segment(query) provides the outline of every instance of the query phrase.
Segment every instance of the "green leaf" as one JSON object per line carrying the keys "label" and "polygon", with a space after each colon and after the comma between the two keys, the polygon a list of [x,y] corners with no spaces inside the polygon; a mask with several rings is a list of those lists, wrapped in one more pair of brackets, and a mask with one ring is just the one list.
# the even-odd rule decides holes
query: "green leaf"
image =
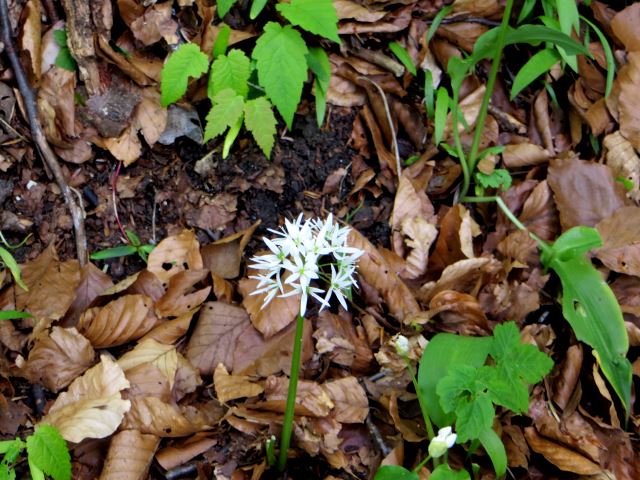
{"label": "green leaf", "polygon": [[220,29],[217,36],[213,46],[212,55],[214,59],[218,58],[220,55],[224,55],[227,49],[231,32],[231,29],[228,25],[224,24]]}
{"label": "green leaf", "polygon": [[221,19],[228,13],[231,8],[237,1],[238,0],[216,0],[217,8],[218,8],[218,12],[217,12],[220,19]]}
{"label": "green leaf", "polygon": [[303,84],[307,77],[307,68],[306,57],[308,50],[301,34],[290,26],[283,27],[274,22],[268,22],[264,28],[264,32],[257,41],[252,56],[256,60],[259,84],[264,87],[267,94],[284,119],[289,129],[291,129],[294,115],[301,97]]}
{"label": "green leaf", "polygon": [[439,87],[436,94],[434,122],[434,144],[437,146],[442,142],[444,131],[446,124],[449,102],[449,95],[445,87]]}
{"label": "green leaf", "polygon": [[227,55],[221,55],[212,63],[208,85],[208,95],[211,100],[224,89],[231,89],[246,99],[249,89],[248,83],[251,71],[250,59],[241,50],[235,49],[231,49]]}
{"label": "green leaf", "polygon": [[322,126],[326,109],[326,94],[328,90],[331,76],[331,67],[328,56],[322,48],[316,47],[311,47],[306,57],[309,67],[313,73],[315,78],[314,84],[316,103],[316,116],[318,127]]}
{"label": "green leaf", "polygon": [[430,42],[440,25],[443,19],[450,13],[453,8],[453,5],[448,5],[439,10],[439,11],[434,18],[430,27],[426,35],[426,43]]}
{"label": "green leaf", "polygon": [[31,459],[29,457],[28,462],[29,468],[31,476],[31,480],[45,480],[45,476],[43,471],[35,465]]}
{"label": "green leaf", "polygon": [[512,100],[525,88],[531,84],[536,79],[550,70],[552,66],[556,64],[560,59],[560,55],[553,49],[548,48],[538,52],[529,59],[517,74],[513,82],[510,95]]}
{"label": "green leaf", "polygon": [[557,9],[557,13],[561,31],[570,37],[573,29],[577,32],[579,32],[579,14],[577,6],[577,2],[558,0],[555,4]]}
{"label": "green leaf", "polygon": [[113,258],[126,256],[131,255],[137,252],[136,247],[131,245],[125,245],[121,246],[110,248],[96,252],[90,255],[90,260],[103,260]]}
{"label": "green leaf", "polygon": [[519,25],[525,19],[529,16],[538,0],[525,0],[522,6],[522,8],[518,17],[517,22]]}
{"label": "green leaf", "polygon": [[616,298],[611,289],[603,279],[600,273],[584,255],[585,251],[602,243],[599,234],[596,229],[585,227],[575,227],[562,234],[551,247],[540,240],[539,245],[542,251],[541,261],[544,266],[553,269],[559,276],[563,289],[562,300],[563,314],[571,326],[577,338],[592,347],[597,360],[605,376],[622,402],[627,414],[631,411],[631,392],[632,368],[627,356],[629,342],[621,310]]}
{"label": "green leaf", "polygon": [[291,0],[291,3],[278,3],[276,8],[289,22],[306,30],[314,34],[322,36],[330,40],[340,43],[340,39],[337,26],[338,20],[336,10],[333,4],[332,0]]}
{"label": "green leaf", "polygon": [[495,413],[493,405],[486,388],[486,376],[493,374],[493,367],[484,367],[476,368],[470,365],[458,364],[449,369],[448,374],[437,383],[437,392],[440,398],[440,405],[444,411],[455,412],[455,424],[459,443],[463,443],[469,440],[478,438],[482,431],[491,427]]}
{"label": "green leaf", "polygon": [[244,105],[244,99],[231,88],[227,88],[218,93],[213,99],[214,103],[206,118],[206,124],[204,134],[204,141],[206,142],[223,133],[229,127],[236,125],[238,121],[242,118]]}
{"label": "green leaf", "polygon": [[54,62],[56,66],[74,72],[77,66],[76,62],[71,53],[67,43],[67,34],[66,29],[61,29],[59,30],[54,30],[53,35],[55,41],[60,48],[60,50]]}
{"label": "green leaf", "polygon": [[0,441],[0,454],[5,455],[5,459],[9,462],[13,462],[18,456],[20,452],[25,446],[24,442],[20,438],[16,438],[12,440]]}
{"label": "green leaf", "polygon": [[414,76],[418,75],[417,74],[416,68],[409,54],[405,48],[397,42],[394,41],[389,43],[389,48],[394,54],[402,63],[409,72]]}
{"label": "green leaf", "polygon": [[405,468],[401,466],[383,465],[377,470],[375,475],[374,480],[419,480],[418,474]]}
{"label": "green leaf", "polygon": [[607,64],[607,68],[605,92],[605,97],[608,97],[611,91],[616,70],[616,65],[611,47],[606,37],[600,29],[593,23],[581,15],[581,19],[594,30],[600,41],[603,48]]}
{"label": "green leaf", "polygon": [[504,169],[495,169],[490,175],[488,175],[478,171],[474,173],[476,180],[483,188],[499,188],[504,191],[508,190],[512,183],[512,178],[508,170]]}
{"label": "green leaf", "polygon": [[251,7],[249,16],[251,20],[253,20],[258,17],[258,16],[267,4],[267,0],[253,0]]}
{"label": "green leaf", "polygon": [[66,442],[54,426],[46,425],[39,425],[35,432],[26,439],[26,446],[29,462],[31,462],[46,474],[50,476],[55,480],[66,480],[71,478],[71,461]]}
{"label": "green leaf", "polygon": [[6,268],[8,268],[14,280],[23,290],[28,291],[28,288],[21,278],[21,271],[19,265],[9,251],[2,247],[0,247],[0,259]]}
{"label": "green leaf", "polygon": [[15,480],[16,476],[16,474],[15,469],[11,467],[7,464],[3,462],[1,463],[0,464],[0,480]]}
{"label": "green leaf", "polygon": [[126,233],[128,239],[132,246],[137,247],[141,246],[141,241],[139,237],[136,233],[131,230],[127,229],[125,229],[125,233]]}
{"label": "green leaf", "polygon": [[429,70],[425,70],[424,93],[424,99],[428,118],[433,120],[435,112],[435,94],[434,89],[432,72]]}
{"label": "green leaf", "polygon": [[436,389],[439,381],[446,376],[451,368],[457,365],[467,365],[478,368],[484,364],[489,352],[493,339],[489,337],[466,337],[445,333],[441,333],[434,336],[425,348],[418,372],[418,383],[420,391],[432,421],[440,428],[451,425],[455,416],[446,414],[441,407]]}
{"label": "green leaf", "polygon": [[27,318],[31,318],[32,316],[30,313],[13,310],[4,310],[0,312],[0,321],[7,320],[20,319]]}
{"label": "green leaf", "polygon": [[468,472],[464,470],[456,471],[451,469],[447,463],[437,466],[429,478],[429,480],[469,480],[470,478]]}
{"label": "green leaf", "polygon": [[273,113],[272,106],[268,100],[264,97],[260,97],[247,101],[244,106],[245,124],[246,128],[251,132],[258,145],[267,157],[269,157],[274,143],[274,139],[276,132],[276,119]]}
{"label": "green leaf", "polygon": [[496,475],[499,478],[503,476],[506,472],[507,466],[507,457],[504,445],[501,439],[494,430],[491,428],[481,432],[479,438],[480,441],[483,447],[488,454],[492,461]]}
{"label": "green leaf", "polygon": [[201,51],[198,45],[190,43],[183,44],[174,52],[170,55],[162,69],[161,74],[161,105],[165,107],[177,101],[186,93],[189,77],[199,78],[208,71],[209,64],[208,57]]}

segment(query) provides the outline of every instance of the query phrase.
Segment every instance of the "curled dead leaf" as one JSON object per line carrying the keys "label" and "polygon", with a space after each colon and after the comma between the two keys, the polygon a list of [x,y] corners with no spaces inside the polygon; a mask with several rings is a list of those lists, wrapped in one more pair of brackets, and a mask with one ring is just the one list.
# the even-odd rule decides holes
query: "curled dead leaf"
{"label": "curled dead leaf", "polygon": [[162,282],[166,284],[172,276],[181,271],[189,269],[203,269],[203,263],[199,247],[199,243],[192,230],[185,230],[179,234],[168,237],[160,242],[149,255],[148,260],[147,269],[158,277]]}
{"label": "curled dead leaf", "polygon": [[155,303],[155,311],[159,316],[168,317],[177,317],[185,314],[199,307],[207,298],[211,290],[210,285],[194,292],[194,286],[205,279],[209,275],[209,271],[205,269],[193,269],[179,272],[170,278],[166,293]]}
{"label": "curled dead leaf", "polygon": [[100,480],[116,480],[124,478],[137,479],[141,479],[146,478],[150,466],[160,441],[158,437],[154,435],[144,434],[136,430],[124,430],[115,435],[111,440],[109,445],[109,449],[100,478]]}
{"label": "curled dead leaf", "polygon": [[251,295],[257,288],[258,280],[249,278],[244,278],[239,281],[238,289],[243,297],[243,305],[249,314],[254,327],[264,335],[267,339],[278,333],[289,325],[295,320],[300,308],[300,295],[298,294],[286,297],[275,297],[268,305],[263,305],[263,301],[266,294]]}
{"label": "curled dead leaf", "polygon": [[217,398],[222,403],[226,403],[231,400],[246,397],[254,397],[260,394],[264,391],[264,387],[260,384],[252,381],[249,376],[239,375],[230,375],[223,364],[219,363],[215,369],[213,379]]}

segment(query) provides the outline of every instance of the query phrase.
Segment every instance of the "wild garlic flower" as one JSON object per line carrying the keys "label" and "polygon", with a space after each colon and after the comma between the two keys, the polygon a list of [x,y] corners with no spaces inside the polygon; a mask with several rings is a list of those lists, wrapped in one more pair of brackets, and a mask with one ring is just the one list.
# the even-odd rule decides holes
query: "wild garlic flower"
{"label": "wild garlic flower", "polygon": [[452,433],[452,428],[450,426],[439,429],[437,436],[431,440],[428,449],[429,455],[433,458],[438,458],[445,454],[455,443],[457,436],[455,433]]}
{"label": "wild garlic flower", "polygon": [[263,308],[275,297],[286,297],[301,294],[300,315],[304,316],[309,296],[321,302],[321,310],[328,306],[332,295],[335,295],[342,306],[347,309],[346,298],[350,298],[351,286],[357,286],[354,276],[357,260],[364,252],[359,249],[347,246],[346,242],[350,229],[334,224],[331,213],[326,220],[317,219],[305,221],[302,214],[294,221],[285,220],[285,226],[277,230],[268,229],[277,236],[272,239],[263,238],[270,253],[252,258],[253,264],[249,267],[262,272],[249,278],[258,280],[257,288],[251,295],[266,294],[263,303]]}

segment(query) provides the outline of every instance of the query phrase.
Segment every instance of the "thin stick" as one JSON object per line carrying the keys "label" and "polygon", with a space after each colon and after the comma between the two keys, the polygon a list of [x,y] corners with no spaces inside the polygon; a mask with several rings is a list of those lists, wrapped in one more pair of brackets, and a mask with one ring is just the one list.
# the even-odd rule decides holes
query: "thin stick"
{"label": "thin stick", "polygon": [[1,37],[12,66],[19,90],[23,98],[33,139],[44,162],[53,174],[55,180],[63,195],[66,204],[71,216],[74,228],[77,257],[81,265],[85,265],[87,261],[87,243],[82,212],[78,206],[64,177],[60,163],[48,143],[39,122],[35,96],[28,82],[14,46],[9,18],[7,0],[0,0],[0,24],[2,31]]}
{"label": "thin stick", "polygon": [[117,181],[122,164],[122,162],[118,162],[117,166],[112,177],[112,198],[114,213],[115,218],[120,231],[122,235],[123,239],[126,243],[130,243],[129,239],[123,226],[120,220],[117,205]]}

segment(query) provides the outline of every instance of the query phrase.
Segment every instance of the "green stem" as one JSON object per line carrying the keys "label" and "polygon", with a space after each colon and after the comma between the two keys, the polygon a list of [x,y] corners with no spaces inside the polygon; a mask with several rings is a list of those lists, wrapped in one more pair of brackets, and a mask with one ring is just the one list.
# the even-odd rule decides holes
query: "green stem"
{"label": "green stem", "polygon": [[299,375],[304,325],[304,317],[298,314],[296,318],[296,327],[292,357],[291,370],[282,431],[278,461],[278,468],[280,472],[284,471],[287,461],[289,447],[291,439],[297,392],[297,387]]}
{"label": "green stem", "polygon": [[[424,420],[427,431],[428,437],[429,442],[436,436],[433,427],[426,405],[422,397],[422,393],[419,386],[415,372],[408,358],[404,356],[404,359],[411,377],[413,385],[417,395],[419,404]],[[434,459],[434,463],[436,466],[439,462],[438,459]],[[422,467],[419,465],[420,469]],[[423,462],[426,463],[426,460]]]}
{"label": "green stem", "polygon": [[[501,197],[497,196],[486,196],[484,197],[463,197],[459,200],[462,202],[473,203],[486,203],[495,202],[500,208],[510,221],[519,229],[523,231],[528,231],[525,225],[521,223],[517,217],[513,213],[504,202]],[[535,241],[539,239],[534,236]]]}
{"label": "green stem", "polygon": [[431,456],[429,455],[419,463],[413,470],[414,473],[419,473],[419,472],[426,464],[431,458]]}
{"label": "green stem", "polygon": [[506,37],[508,24],[513,6],[513,0],[507,0],[501,23],[499,29],[496,41],[496,48],[493,55],[491,69],[487,81],[486,88],[476,122],[476,128],[470,152],[468,157],[467,174],[464,178],[460,197],[465,197],[468,191],[470,184],[470,178],[476,166],[479,147],[485,123],[488,113],[488,108],[495,84]]}

